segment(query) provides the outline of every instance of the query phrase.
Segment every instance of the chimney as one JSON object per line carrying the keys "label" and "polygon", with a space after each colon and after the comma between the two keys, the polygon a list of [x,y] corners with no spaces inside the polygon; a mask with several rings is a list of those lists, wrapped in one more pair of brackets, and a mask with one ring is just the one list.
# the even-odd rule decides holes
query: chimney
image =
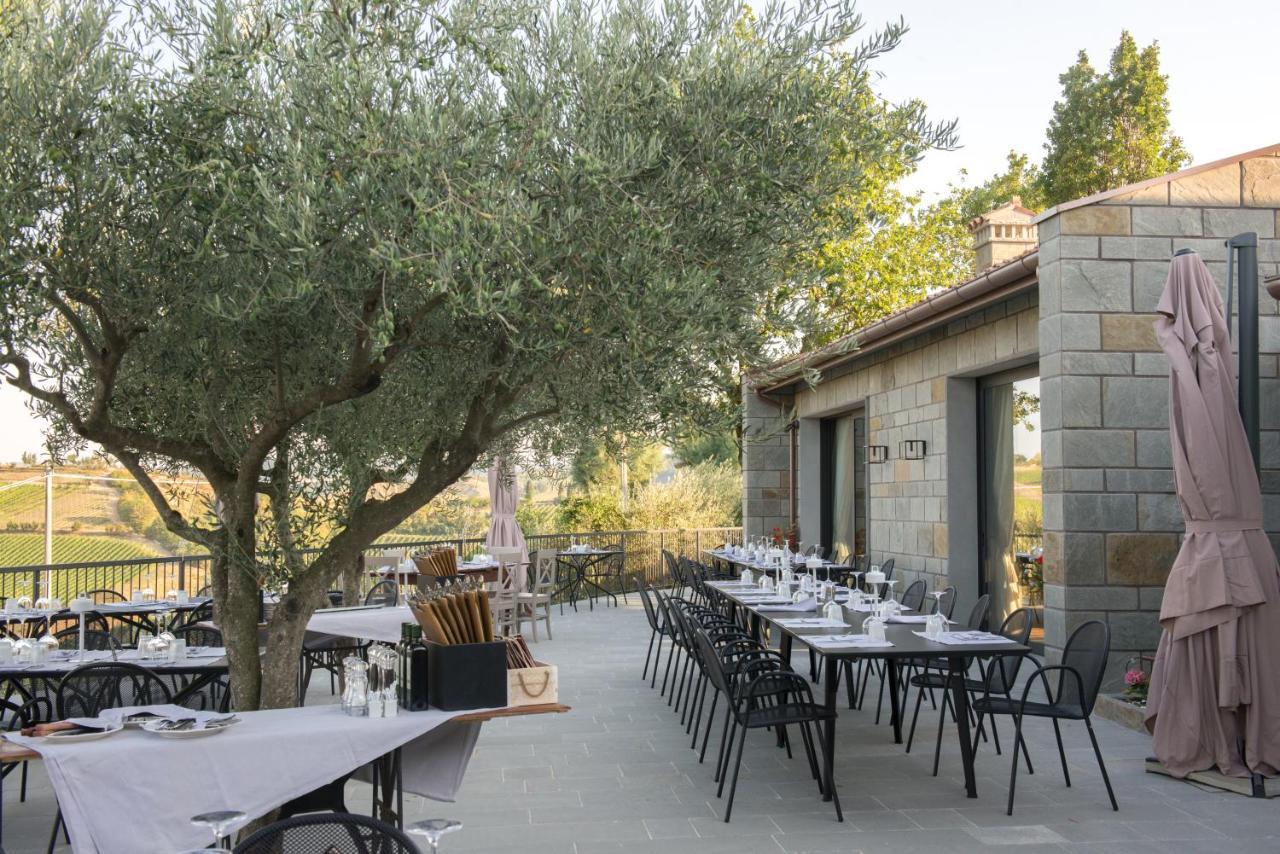
{"label": "chimney", "polygon": [[968,226],[974,237],[973,247],[976,255],[976,270],[980,273],[1020,255],[1038,245],[1037,227],[1033,224],[1034,212],[1022,206],[1020,197],[1014,196],[1011,200],[989,212],[973,219]]}

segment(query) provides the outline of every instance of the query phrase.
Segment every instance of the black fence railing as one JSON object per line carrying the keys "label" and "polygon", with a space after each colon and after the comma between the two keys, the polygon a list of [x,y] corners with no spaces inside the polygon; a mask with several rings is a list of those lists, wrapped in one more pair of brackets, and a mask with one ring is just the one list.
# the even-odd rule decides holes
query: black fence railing
{"label": "black fence railing", "polygon": [[[0,567],[0,598],[56,596],[66,602],[78,593],[99,589],[110,589],[129,596],[132,591],[150,589],[160,598],[170,591],[184,590],[194,595],[211,582],[211,556],[201,555],[45,565]],[[640,576],[647,582],[660,583],[665,576],[661,554],[663,550],[696,558],[703,550],[728,542],[741,543],[743,529],[727,527],[680,530],[586,532],[531,535],[526,538],[531,552],[541,549],[566,549],[573,541],[599,547],[617,545],[624,551],[626,574]],[[452,546],[464,557],[484,548],[484,538],[433,538],[418,540],[376,543],[365,550],[367,554],[383,554],[395,551],[413,552],[433,547]]]}

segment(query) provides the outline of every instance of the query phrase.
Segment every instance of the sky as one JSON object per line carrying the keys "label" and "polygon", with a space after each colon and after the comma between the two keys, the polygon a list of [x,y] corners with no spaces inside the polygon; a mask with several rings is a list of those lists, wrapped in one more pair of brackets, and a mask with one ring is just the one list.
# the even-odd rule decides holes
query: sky
{"label": "sky", "polygon": [[[1219,0],[1212,4],[1182,0],[1072,0],[1056,3],[1003,0],[861,0],[859,7],[870,28],[903,17],[911,28],[900,47],[877,62],[880,94],[891,100],[923,99],[935,119],[958,119],[959,149],[928,154],[906,186],[929,197],[943,193],[967,169],[971,183],[980,181],[1000,169],[1010,148],[1041,158],[1044,134],[1059,87],[1057,76],[1073,63],[1079,50],[1087,50],[1095,67],[1104,67],[1121,31],[1129,28],[1141,46],[1158,40],[1169,87],[1173,126],[1198,164],[1280,142],[1280,63],[1276,61],[1275,39],[1280,30],[1280,3],[1275,0]],[[0,384],[0,462],[17,461],[23,452],[40,450],[41,426],[27,411],[21,393]]]}

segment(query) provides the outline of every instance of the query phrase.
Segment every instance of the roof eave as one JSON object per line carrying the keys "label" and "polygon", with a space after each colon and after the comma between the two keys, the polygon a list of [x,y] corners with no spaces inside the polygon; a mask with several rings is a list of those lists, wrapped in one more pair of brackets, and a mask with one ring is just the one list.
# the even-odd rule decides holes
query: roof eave
{"label": "roof eave", "polygon": [[[1035,284],[1038,265],[1038,249],[1033,249],[962,283],[937,292],[912,305],[839,339],[821,350],[815,351],[807,358],[802,355],[794,358],[784,374],[770,378],[756,388],[757,393],[768,393],[799,383],[808,371],[826,371],[860,357],[872,350],[926,330],[942,320],[950,320],[955,311],[981,307],[974,304],[993,292]],[[851,350],[847,349],[851,340],[856,346]],[[824,357],[823,351],[835,351]]]}

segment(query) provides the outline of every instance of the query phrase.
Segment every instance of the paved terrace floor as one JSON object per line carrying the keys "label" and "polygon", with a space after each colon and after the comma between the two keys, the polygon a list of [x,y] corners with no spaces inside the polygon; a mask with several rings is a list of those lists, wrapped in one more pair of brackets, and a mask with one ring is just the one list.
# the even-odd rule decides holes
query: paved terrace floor
{"label": "paved terrace floor", "polygon": [[[554,619],[555,640],[535,645],[536,655],[559,665],[561,699],[575,707],[571,714],[494,721],[486,724],[457,803],[444,804],[406,797],[409,819],[440,816],[461,819],[466,827],[443,842],[442,852],[519,852],[525,854],[704,854],[912,852],[1213,852],[1280,850],[1280,802],[1263,802],[1146,774],[1141,765],[1149,750],[1149,738],[1104,720],[1095,723],[1120,803],[1119,813],[1110,811],[1083,726],[1066,723],[1064,734],[1074,787],[1064,788],[1049,724],[1029,721],[1027,729],[1035,776],[1020,773],[1014,816],[1004,815],[1009,762],[985,744],[978,755],[979,799],[965,799],[954,729],[948,726],[940,777],[930,777],[936,714],[922,712],[921,745],[909,755],[892,743],[889,727],[873,725],[874,712],[840,710],[837,745],[837,780],[846,820],[838,825],[830,805],[822,803],[802,757],[789,761],[765,732],[751,732],[731,824],[723,824],[710,765],[699,765],[675,714],[639,677],[648,629],[633,596],[632,608],[586,610]],[[28,803],[17,804],[16,776],[4,787],[5,847],[10,854],[44,852],[55,805],[40,763],[33,763]],[[353,783],[347,799],[354,809],[368,802],[368,787]],[[310,702],[330,702],[327,680],[316,679]]]}

